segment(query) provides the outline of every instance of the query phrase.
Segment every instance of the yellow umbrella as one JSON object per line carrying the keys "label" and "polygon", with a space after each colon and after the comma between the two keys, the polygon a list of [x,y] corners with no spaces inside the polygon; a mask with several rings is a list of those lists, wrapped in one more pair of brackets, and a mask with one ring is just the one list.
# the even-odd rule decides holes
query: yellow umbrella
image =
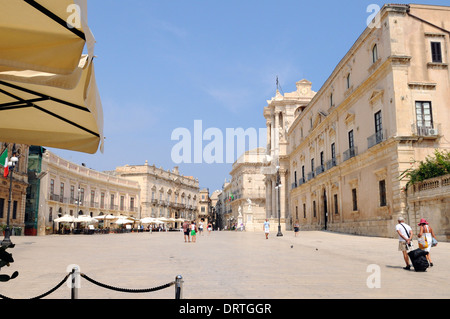
{"label": "yellow umbrella", "polygon": [[34,75],[27,75],[28,72],[12,74],[0,74],[0,134],[2,141],[59,148],[94,154],[100,148],[103,152],[103,112],[96,82],[92,57],[83,57],[79,62],[77,72],[81,74],[78,82],[71,84],[72,89],[64,89],[59,86],[39,85],[37,79],[29,79]]}
{"label": "yellow umbrella", "polygon": [[87,24],[87,11],[86,0],[0,0],[0,71],[32,70],[65,75],[71,74],[76,68],[85,45],[87,45],[89,55],[93,57],[93,49],[95,40]]}

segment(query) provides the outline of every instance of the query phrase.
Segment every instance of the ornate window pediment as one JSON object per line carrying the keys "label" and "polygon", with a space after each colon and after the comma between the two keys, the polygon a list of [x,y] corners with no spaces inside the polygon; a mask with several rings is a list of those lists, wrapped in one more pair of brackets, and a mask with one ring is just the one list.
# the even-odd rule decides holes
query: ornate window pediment
{"label": "ornate window pediment", "polygon": [[354,124],[355,119],[355,115],[354,112],[351,111],[347,113],[344,120],[347,127],[352,126],[350,125]]}

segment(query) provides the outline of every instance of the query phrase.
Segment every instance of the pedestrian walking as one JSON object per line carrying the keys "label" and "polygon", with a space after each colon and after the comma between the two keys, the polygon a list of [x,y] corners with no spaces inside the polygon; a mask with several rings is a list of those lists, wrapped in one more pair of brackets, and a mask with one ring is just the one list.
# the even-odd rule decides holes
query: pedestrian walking
{"label": "pedestrian walking", "polygon": [[294,224],[294,229],[295,237],[297,237],[300,227],[298,220],[296,220]]}
{"label": "pedestrian walking", "polygon": [[270,224],[268,220],[269,219],[266,219],[263,226],[264,228],[265,236],[267,240],[269,235],[270,229]]}
{"label": "pedestrian walking", "polygon": [[188,221],[184,221],[182,227],[183,227],[184,237],[185,242],[190,242],[190,230]]}
{"label": "pedestrian walking", "polygon": [[433,237],[436,241],[437,244],[437,242],[436,237],[433,231],[426,219],[422,218],[419,223],[418,226],[420,226],[420,230],[418,236],[418,238],[419,248],[428,252],[426,256],[427,260],[431,268],[433,265],[430,255],[433,239]]}
{"label": "pedestrian walking", "polygon": [[398,223],[396,226],[396,230],[399,236],[399,242],[398,251],[402,251],[404,259],[406,266],[402,269],[409,270],[410,270],[411,265],[410,265],[408,253],[409,251],[413,250],[412,244],[411,240],[412,240],[413,233],[411,227],[405,223],[404,218],[400,216],[399,218],[398,216]]}
{"label": "pedestrian walking", "polygon": [[199,235],[202,235],[203,233],[203,221],[202,219],[199,223],[198,230]]}
{"label": "pedestrian walking", "polygon": [[196,225],[194,221],[192,221],[190,227],[190,229],[191,233],[190,233],[192,240],[192,242],[196,242],[196,236],[197,230],[196,232],[197,228]]}
{"label": "pedestrian walking", "polygon": [[207,227],[208,233],[209,236],[212,230],[212,224],[210,223],[209,222]]}

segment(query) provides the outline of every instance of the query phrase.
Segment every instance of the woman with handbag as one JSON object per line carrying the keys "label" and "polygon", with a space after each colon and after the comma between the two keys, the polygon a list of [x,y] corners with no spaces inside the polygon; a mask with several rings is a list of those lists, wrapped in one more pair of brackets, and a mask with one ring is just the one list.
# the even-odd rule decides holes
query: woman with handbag
{"label": "woman with handbag", "polygon": [[428,252],[426,256],[428,261],[430,265],[430,267],[433,266],[430,255],[431,247],[437,245],[437,242],[436,237],[433,231],[426,219],[422,218],[419,223],[418,226],[420,226],[420,230],[418,236],[418,240],[419,248]]}

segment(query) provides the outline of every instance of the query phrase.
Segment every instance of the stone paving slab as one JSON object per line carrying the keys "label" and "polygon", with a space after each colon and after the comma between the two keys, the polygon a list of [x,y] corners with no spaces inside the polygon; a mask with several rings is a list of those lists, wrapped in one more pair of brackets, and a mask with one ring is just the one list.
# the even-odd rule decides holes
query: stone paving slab
{"label": "stone paving slab", "polygon": [[[54,235],[38,237],[12,237],[15,248],[9,250],[13,255],[15,262],[1,269],[1,274],[10,274],[17,270],[20,274],[15,280],[0,283],[0,294],[16,299],[26,299],[41,295],[59,283],[69,272],[73,264],[78,265],[82,273],[99,282],[116,287],[132,289],[152,288],[172,282],[178,274],[183,276],[183,299],[190,299],[364,299],[419,298],[442,299],[450,298],[450,243],[441,242],[432,252],[434,266],[424,273],[403,270],[403,256],[397,249],[398,239],[357,236],[320,231],[300,232],[296,238],[293,232],[285,232],[281,238],[271,233],[267,241],[263,233],[222,231],[198,236],[196,243],[185,243],[182,232],[108,234],[100,235]],[[175,299],[174,286],[159,291],[139,294],[118,292],[94,285],[82,278],[78,295],[79,299]],[[44,299],[70,299],[70,289],[66,284]]]}

